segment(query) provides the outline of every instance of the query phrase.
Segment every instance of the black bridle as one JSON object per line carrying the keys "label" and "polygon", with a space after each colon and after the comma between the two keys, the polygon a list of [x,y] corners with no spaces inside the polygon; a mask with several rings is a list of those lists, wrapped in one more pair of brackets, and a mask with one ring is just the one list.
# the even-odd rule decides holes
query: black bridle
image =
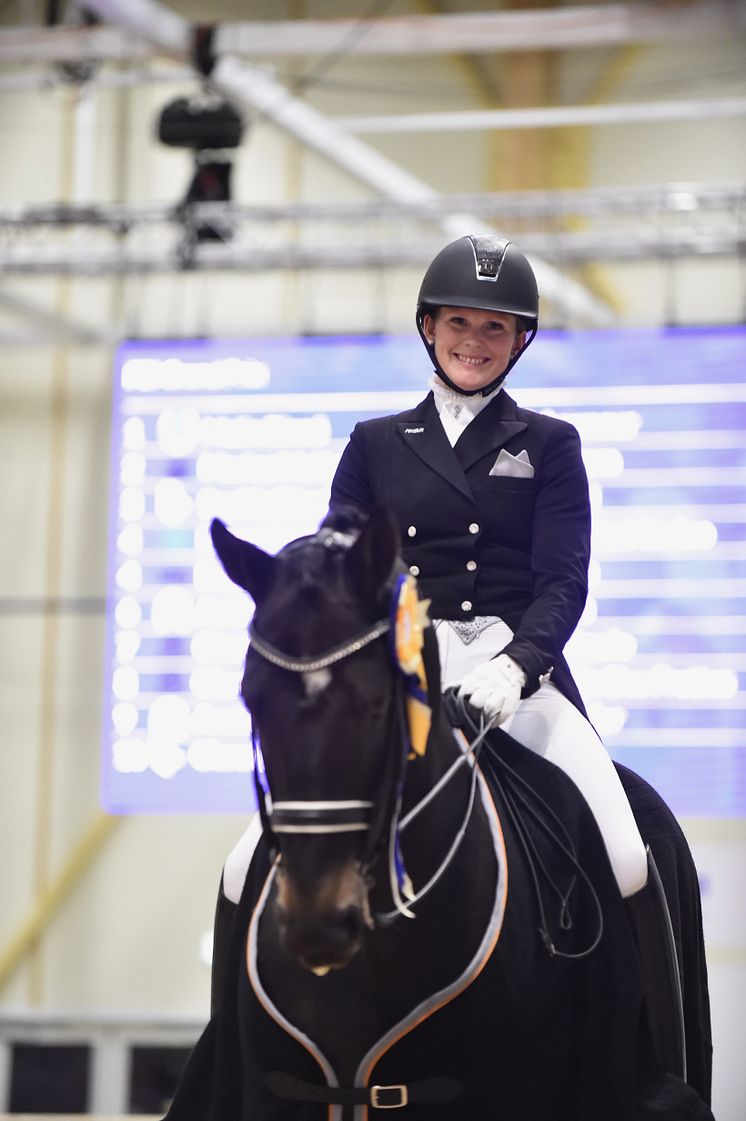
{"label": "black bridle", "polygon": [[[252,723],[252,735],[255,784],[260,815],[265,832],[274,850],[278,849],[276,834],[325,834],[370,831],[376,803],[366,800],[304,800],[272,801],[270,793],[262,783],[260,775],[260,745]],[[252,649],[270,664],[287,671],[297,673],[318,673],[361,650],[387,633],[391,627],[390,619],[381,619],[344,642],[336,645],[322,654],[307,656],[293,656],[281,651],[259,636],[253,622],[249,632]],[[374,838],[373,848],[378,848],[378,838]]]}
{"label": "black bridle", "polygon": [[[442,863],[416,895],[410,894],[399,846],[399,834],[446,786],[463,763],[478,752],[491,724],[483,724],[464,752],[433,787],[402,819],[401,808],[406,767],[409,756],[409,746],[402,675],[398,674],[398,688],[394,706],[400,747],[395,762],[397,770],[389,792],[376,802],[360,800],[293,800],[273,802],[270,792],[261,779],[259,738],[252,725],[252,740],[254,756],[254,777],[260,817],[273,859],[279,852],[278,834],[328,835],[349,832],[368,832],[368,840],[359,866],[365,876],[388,839],[390,848],[390,884],[396,909],[377,917],[381,920],[391,920],[399,914],[414,917],[410,907],[421,900],[438,882],[458,850],[470,819],[476,793],[477,767],[473,768],[464,818]],[[317,673],[354,654],[392,630],[391,620],[384,618],[323,653],[310,656],[294,656],[281,651],[261,637],[253,623],[250,628],[251,648],[266,661],[283,670],[296,673]],[[402,893],[408,897],[408,904],[402,898]]]}
{"label": "black bridle", "polygon": [[[259,738],[252,720],[252,744],[254,759],[254,782],[260,818],[272,858],[276,858],[280,851],[279,836],[284,834],[327,835],[358,832],[368,834],[359,863],[361,875],[365,878],[389,839],[396,854],[397,878],[403,881],[405,877],[399,854],[398,826],[409,747],[403,674],[398,673],[392,678],[395,694],[391,708],[391,726],[385,740],[394,744],[393,756],[379,796],[375,801],[350,799],[330,800],[310,800],[306,799],[274,801],[267,783],[261,779],[263,768]],[[352,656],[392,631],[392,618],[384,617],[324,652],[308,656],[294,656],[280,650],[262,637],[252,621],[249,632],[251,649],[268,663],[288,672],[303,674],[321,674],[334,664]],[[347,547],[347,540],[338,540],[344,535],[334,534],[332,543],[324,538],[324,545]],[[398,883],[391,886],[394,897],[398,899]],[[392,600],[392,589],[387,587],[388,599]]]}

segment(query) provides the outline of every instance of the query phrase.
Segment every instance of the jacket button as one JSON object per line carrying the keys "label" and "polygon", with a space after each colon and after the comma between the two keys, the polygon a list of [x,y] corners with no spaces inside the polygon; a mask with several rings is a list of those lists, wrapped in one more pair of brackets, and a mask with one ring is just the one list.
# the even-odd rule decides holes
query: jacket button
{"label": "jacket button", "polygon": [[475,571],[477,568],[477,562],[474,560],[469,560],[466,564],[466,569],[471,572]]}
{"label": "jacket button", "polygon": [[414,564],[409,567],[409,573],[417,577],[420,573],[420,567]]}
{"label": "jacket button", "polygon": [[472,601],[468,600],[464,600],[461,604],[461,609],[464,611],[470,611],[472,608]]}
{"label": "jacket button", "polygon": [[407,530],[408,537],[414,537],[418,531],[414,525],[410,525]]}
{"label": "jacket button", "polygon": [[473,522],[469,525],[468,529],[471,534],[476,534],[480,532],[480,528],[479,523]]}

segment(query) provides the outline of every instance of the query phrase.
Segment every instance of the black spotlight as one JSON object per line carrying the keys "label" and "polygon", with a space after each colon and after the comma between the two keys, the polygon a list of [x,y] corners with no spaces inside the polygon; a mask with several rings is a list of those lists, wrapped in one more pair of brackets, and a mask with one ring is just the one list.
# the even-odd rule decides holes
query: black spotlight
{"label": "black spotlight", "polygon": [[[226,153],[240,146],[243,134],[243,120],[237,111],[225,100],[206,97],[200,98],[179,98],[164,107],[158,120],[158,138],[163,144],[192,150],[194,161],[193,175],[186,194],[180,205],[180,209],[202,202],[227,202],[231,200],[231,180],[232,164]],[[228,228],[218,228],[212,223],[199,223],[193,228],[196,241],[216,240],[227,241],[233,232]]]}

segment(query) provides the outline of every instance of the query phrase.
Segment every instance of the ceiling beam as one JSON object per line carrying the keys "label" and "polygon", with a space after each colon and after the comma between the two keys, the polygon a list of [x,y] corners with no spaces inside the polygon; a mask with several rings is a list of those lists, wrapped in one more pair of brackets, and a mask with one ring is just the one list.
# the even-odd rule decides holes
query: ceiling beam
{"label": "ceiling beam", "polygon": [[86,27],[74,25],[52,27],[24,26],[0,29],[0,62],[43,63],[98,61],[124,62],[142,60],[153,56],[152,44],[144,38],[135,36],[120,28],[111,26]]}
{"label": "ceiling beam", "polygon": [[670,3],[625,3],[522,10],[385,17],[376,19],[288,20],[218,24],[216,48],[249,57],[268,57],[321,54],[333,51],[354,34],[355,41],[350,53],[361,55],[404,55],[513,52],[605,46],[730,35],[746,25],[743,5],[737,0],[703,0],[674,8]]}
{"label": "ceiling beam", "polygon": [[[375,19],[283,20],[229,22],[215,24],[215,50],[254,59],[301,57],[327,54],[354,40],[344,51],[354,55],[380,56],[476,54],[565,49],[698,39],[727,38],[746,30],[746,6],[739,0],[697,0],[688,4],[654,3],[619,3],[525,10],[384,17]],[[150,0],[111,0],[104,5],[86,1],[85,7],[99,15],[102,7],[109,9],[105,18],[116,26],[24,27],[0,30],[0,61],[38,62],[142,59],[152,53],[154,41],[161,49],[178,55],[189,50],[189,24],[181,16],[164,8],[154,15]]]}

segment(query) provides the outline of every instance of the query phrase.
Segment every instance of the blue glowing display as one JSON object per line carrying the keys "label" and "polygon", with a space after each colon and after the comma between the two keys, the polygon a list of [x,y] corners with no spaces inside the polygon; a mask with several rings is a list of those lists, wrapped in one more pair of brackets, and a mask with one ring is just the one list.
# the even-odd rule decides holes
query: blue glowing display
{"label": "blue glowing display", "polygon": [[[228,582],[211,551],[207,528],[214,515],[270,552],[316,527],[326,511],[329,483],[350,431],[359,418],[402,410],[421,398],[428,373],[419,338],[369,337],[127,342],[118,350],[113,418],[110,569],[102,801],[111,812],[175,811],[236,812],[251,810],[249,720],[237,698],[251,602]],[[592,717],[612,755],[652,781],[679,815],[737,816],[746,812],[746,457],[743,440],[746,417],[746,333],[745,329],[674,329],[580,333],[543,332],[511,377],[511,391],[521,404],[569,418],[581,432],[595,511],[589,606],[567,652]]]}

